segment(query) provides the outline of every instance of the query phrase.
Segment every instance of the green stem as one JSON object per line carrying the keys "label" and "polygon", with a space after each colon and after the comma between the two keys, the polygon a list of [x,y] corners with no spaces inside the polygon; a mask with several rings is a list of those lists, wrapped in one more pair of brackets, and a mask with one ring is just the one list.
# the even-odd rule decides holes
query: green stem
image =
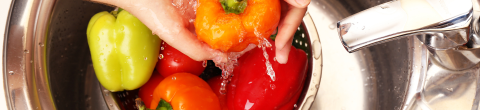
{"label": "green stem", "polygon": [[239,14],[243,13],[245,9],[247,6],[247,0],[220,0],[220,2],[223,8],[226,13],[227,14],[232,13]]}

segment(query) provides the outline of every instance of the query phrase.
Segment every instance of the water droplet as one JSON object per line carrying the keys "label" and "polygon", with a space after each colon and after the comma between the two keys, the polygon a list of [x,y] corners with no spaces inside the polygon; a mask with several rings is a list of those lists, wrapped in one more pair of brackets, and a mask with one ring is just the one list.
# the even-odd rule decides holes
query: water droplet
{"label": "water droplet", "polygon": [[333,29],[332,30],[336,28],[336,24],[335,26],[336,23],[331,23],[333,24],[329,25],[329,29]]}
{"label": "water droplet", "polygon": [[277,87],[273,84],[270,84],[270,88],[273,90]]}
{"label": "water droplet", "polygon": [[9,71],[9,74],[12,75],[15,73],[13,71]]}
{"label": "water droplet", "polygon": [[[228,80],[227,79],[223,79],[222,83],[221,84],[221,88],[220,86],[219,92],[222,94],[226,94],[227,92],[226,87],[228,83]],[[236,85],[231,85],[234,86]]]}
{"label": "water droplet", "polygon": [[175,75],[173,78],[172,76],[172,80],[176,80],[176,79]]}
{"label": "water droplet", "polygon": [[145,57],[144,60],[147,60],[149,58]]}
{"label": "water droplet", "polygon": [[379,6],[383,9],[385,9],[389,8],[389,4],[383,4]]}
{"label": "water droplet", "polygon": [[158,59],[163,59],[164,58],[163,54],[159,54]]}
{"label": "water droplet", "polygon": [[164,50],[164,49],[163,45],[160,49],[163,50]]}
{"label": "water droplet", "polygon": [[39,43],[39,46],[44,47],[44,44],[43,43]]}
{"label": "water droplet", "polygon": [[297,106],[297,104],[294,104],[294,108],[298,107]]}
{"label": "water droplet", "polygon": [[207,67],[208,62],[206,61],[208,60],[204,60],[202,63],[203,68],[204,67]]}
{"label": "water droplet", "polygon": [[24,50],[24,53],[29,53],[29,50]]}
{"label": "water droplet", "polygon": [[453,92],[453,88],[446,88],[448,91]]}

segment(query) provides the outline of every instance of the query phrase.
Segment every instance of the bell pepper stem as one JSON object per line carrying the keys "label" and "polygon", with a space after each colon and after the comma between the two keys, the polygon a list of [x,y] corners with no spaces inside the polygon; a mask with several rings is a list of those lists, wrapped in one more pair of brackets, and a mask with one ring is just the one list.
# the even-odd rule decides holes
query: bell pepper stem
{"label": "bell pepper stem", "polygon": [[122,10],[123,12],[123,9],[118,7],[116,9],[110,12],[113,16],[114,14],[114,16],[116,19],[118,15]]}
{"label": "bell pepper stem", "polygon": [[226,13],[227,14],[232,13],[239,14],[243,13],[245,9],[247,6],[247,0],[220,0],[220,2],[223,8]]}

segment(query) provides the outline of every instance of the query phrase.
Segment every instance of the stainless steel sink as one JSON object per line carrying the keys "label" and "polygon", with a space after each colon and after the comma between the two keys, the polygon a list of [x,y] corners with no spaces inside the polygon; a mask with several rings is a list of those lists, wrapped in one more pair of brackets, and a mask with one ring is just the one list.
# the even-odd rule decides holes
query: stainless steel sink
{"label": "stainless steel sink", "polygon": [[[49,110],[54,109],[75,109],[82,110],[89,109],[93,110],[106,109],[125,109],[129,110],[135,108],[134,100],[137,93],[122,92],[112,93],[107,90],[102,89],[96,78],[91,65],[90,55],[86,37],[86,30],[88,22],[93,15],[99,12],[113,10],[113,7],[82,0],[16,0],[13,1],[6,29],[3,57],[5,60],[4,64],[5,91],[9,109],[45,109]],[[308,14],[303,20],[302,27],[297,31],[304,31],[299,35],[302,37],[296,37],[296,43],[305,49],[309,56],[309,63],[304,88],[296,105],[291,105],[298,109],[309,109],[314,99],[319,86],[322,66],[321,45],[313,21]]]}
{"label": "stainless steel sink", "polygon": [[[425,45],[428,39],[435,39],[434,35],[427,37],[423,34],[416,34],[408,35],[403,38],[375,45],[353,53],[347,52],[339,39],[337,29],[337,22],[347,17],[366,9],[390,1],[382,0],[375,1],[343,0],[317,0],[312,2],[309,11],[313,18],[323,45],[323,59],[324,57],[322,76],[320,87],[315,102],[311,109],[318,110],[430,110],[428,109],[463,110],[468,109],[474,110],[478,109],[479,90],[478,81],[479,74],[477,61],[480,54],[477,49],[462,48],[444,49],[436,49]],[[460,66],[463,68],[453,68],[446,63],[456,64],[452,67]],[[442,37],[436,37],[437,40]]]}
{"label": "stainless steel sink", "polygon": [[409,38],[401,39],[383,44],[378,45],[353,53],[346,52],[339,39],[336,24],[339,20],[366,9],[388,1],[390,0],[381,0],[377,1],[365,0],[315,0],[311,2],[308,12],[312,15],[322,43],[323,65],[322,77],[319,91],[311,109],[314,110],[395,110],[402,106],[409,76],[409,74],[413,72],[411,66],[414,54],[412,47],[414,42],[414,38]]}
{"label": "stainless steel sink", "polygon": [[[323,66],[313,67],[322,70],[317,77],[321,77],[319,88],[310,110],[406,110],[429,109],[449,109],[453,110],[466,109],[477,110],[480,98],[479,77],[478,65],[460,70],[455,70],[443,67],[429,48],[422,43],[421,37],[413,35],[399,39],[369,47],[354,53],[347,52],[340,41],[337,30],[337,22],[345,18],[368,8],[390,1],[391,0],[312,0],[307,13],[307,18],[311,17],[315,28],[321,43],[320,61]],[[95,109],[101,109],[116,108],[108,100],[104,99],[108,91],[102,91],[92,72],[90,57],[85,36],[86,28],[86,23],[96,12],[113,9],[111,7],[80,0],[14,0],[12,6],[6,30],[3,57],[4,70],[6,96],[10,109]],[[470,56],[464,57],[479,61],[480,51],[474,50],[465,50]],[[444,50],[445,55],[454,55],[449,53],[456,50]],[[456,59],[450,59],[453,63]]]}

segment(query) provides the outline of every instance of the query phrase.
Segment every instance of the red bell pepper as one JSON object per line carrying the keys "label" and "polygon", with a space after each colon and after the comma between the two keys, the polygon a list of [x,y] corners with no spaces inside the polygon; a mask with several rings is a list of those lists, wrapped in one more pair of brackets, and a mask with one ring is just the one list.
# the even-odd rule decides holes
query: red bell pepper
{"label": "red bell pepper", "polygon": [[221,86],[222,81],[223,83],[223,78],[220,76],[216,76],[214,77],[209,79],[207,82],[210,86],[213,91],[218,98],[220,103],[221,109],[224,110],[228,110],[227,101],[227,95],[226,93],[222,93],[220,90]]}
{"label": "red bell pepper", "polygon": [[151,77],[150,78],[147,82],[147,83],[142,86],[139,90],[139,96],[144,103],[146,107],[151,109],[155,109],[155,107],[151,106],[151,102],[153,98],[153,93],[158,84],[165,78],[163,76],[159,74],[157,70],[154,70]]}
{"label": "red bell pepper", "polygon": [[[286,110],[292,110],[300,95],[306,78],[307,60],[307,55],[303,50],[297,49],[292,46],[289,55],[289,61],[285,64],[280,64],[274,60],[275,54],[275,46],[265,49],[269,60],[275,73],[275,80],[273,81],[271,77],[267,73],[266,60],[264,56],[264,51],[260,48],[256,48],[246,53],[238,59],[239,65],[234,69],[233,73],[234,75],[227,87],[227,104],[229,110],[273,110],[277,109]],[[275,45],[273,41],[269,40],[272,45]]]}

